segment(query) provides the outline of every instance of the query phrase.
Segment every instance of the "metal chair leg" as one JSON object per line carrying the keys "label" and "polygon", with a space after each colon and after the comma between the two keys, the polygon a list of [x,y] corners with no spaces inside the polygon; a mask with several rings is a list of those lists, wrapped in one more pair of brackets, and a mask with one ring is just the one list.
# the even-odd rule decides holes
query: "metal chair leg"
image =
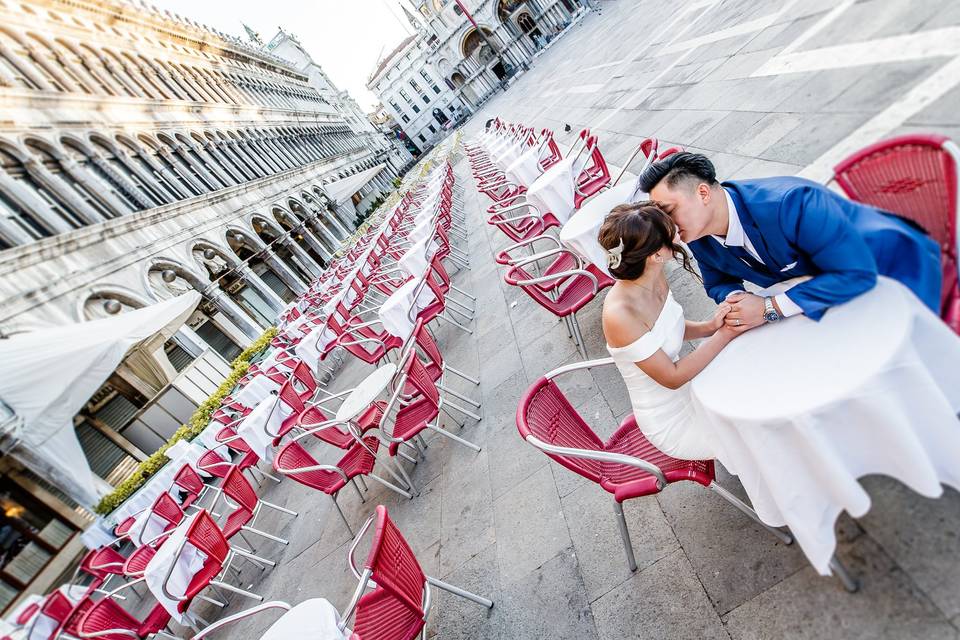
{"label": "metal chair leg", "polygon": [[708,486],[712,490],[749,517],[769,531],[781,540],[784,544],[789,545],[794,541],[792,535],[777,528],[768,525],[762,521],[756,513],[754,509],[742,501],[726,489],[714,481]]}
{"label": "metal chair leg", "polygon": [[637,566],[628,529],[622,507],[620,502],[614,501],[614,512],[624,546],[624,548],[627,558],[628,567],[631,572],[637,571]]}
{"label": "metal chair leg", "polygon": [[580,352],[585,361],[589,359],[586,347],[575,313],[574,313],[569,316],[574,333],[574,337]]}
{"label": "metal chair leg", "polygon": [[331,497],[338,513],[344,524],[348,530],[352,539],[355,536],[352,529],[336,499],[336,494],[332,494]]}
{"label": "metal chair leg", "polygon": [[432,585],[466,599],[491,609],[494,605],[493,601],[444,582],[435,578],[427,576],[427,581]]}
{"label": "metal chair leg", "polygon": [[462,438],[446,430],[428,423],[427,427],[459,443],[472,449],[477,452],[481,452],[481,447]]}
{"label": "metal chair leg", "polygon": [[365,503],[365,499],[362,494],[356,482],[354,477],[350,482],[351,486],[353,487],[361,501],[361,503]]}
{"label": "metal chair leg", "polygon": [[854,577],[842,563],[835,554],[831,559],[829,565],[848,593],[854,593],[858,591],[860,587],[860,581]]}

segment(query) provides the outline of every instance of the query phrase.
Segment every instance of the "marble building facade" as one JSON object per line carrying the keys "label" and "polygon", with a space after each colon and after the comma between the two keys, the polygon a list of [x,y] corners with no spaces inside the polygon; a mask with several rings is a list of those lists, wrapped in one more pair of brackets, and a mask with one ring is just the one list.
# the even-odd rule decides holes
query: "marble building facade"
{"label": "marble building facade", "polygon": [[403,8],[414,32],[380,61],[368,80],[367,87],[379,97],[383,105],[414,145],[423,150],[432,146],[439,139],[448,120],[456,121],[463,115],[471,113],[531,64],[536,56],[554,39],[563,35],[591,6],[584,0],[459,0],[418,0]]}

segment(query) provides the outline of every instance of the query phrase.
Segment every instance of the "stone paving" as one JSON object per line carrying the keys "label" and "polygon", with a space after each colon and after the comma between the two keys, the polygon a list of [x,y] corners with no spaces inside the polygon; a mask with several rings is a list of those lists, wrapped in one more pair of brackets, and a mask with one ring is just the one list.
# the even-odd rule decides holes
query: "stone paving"
{"label": "stone paving", "polygon": [[[659,495],[625,503],[639,570],[628,572],[607,493],[528,447],[517,434],[513,415],[520,395],[542,372],[580,358],[563,325],[504,282],[491,256],[509,241],[482,221],[485,198],[476,196],[465,160],[456,167],[465,192],[472,269],[455,274],[454,281],[479,297],[472,336],[439,324],[437,336],[448,361],[481,381],[456,388],[483,400],[483,420],[450,427],[484,448],[479,454],[434,436],[424,461],[410,471],[422,494],[408,501],[371,482],[365,505],[350,491],[340,501],[355,530],[379,503],[386,504],[428,573],[496,600],[490,611],[440,591],[427,629],[430,636],[445,639],[516,638],[622,639],[780,638],[957,639],[960,617],[960,495],[948,489],[940,500],[927,500],[882,476],[864,479],[874,505],[863,519],[840,518],[838,555],[864,582],[859,594],[846,594],[836,581],[816,575],[795,545],[788,548],[713,494],[696,485],[674,485]],[[565,144],[584,126],[592,127],[609,162],[621,164],[639,140],[649,135],[710,154],[727,177],[799,173],[825,180],[839,150],[856,148],[891,133],[932,130],[960,137],[960,72],[955,70],[960,38],[944,41],[960,24],[959,3],[903,0],[775,2],[720,1],[679,2],[613,0],[597,3],[602,7],[466,125],[468,137],[494,115],[554,129]],[[259,551],[281,566],[249,581],[264,596],[293,603],[321,595],[343,609],[356,585],[345,564],[350,537],[327,497],[288,480],[263,489],[264,498],[301,511],[297,519],[281,515],[264,519],[263,528],[291,539],[287,548],[265,540]],[[630,411],[626,391],[614,368],[569,376],[563,386],[579,412],[604,436]],[[680,270],[671,272],[671,288],[691,319],[706,318],[713,308],[700,287]],[[605,356],[598,299],[578,314],[591,357]],[[373,368],[351,360],[339,374],[332,388],[347,388]],[[269,619],[246,620],[221,637],[257,638]],[[843,55],[818,50],[839,42],[856,44]],[[720,470],[720,482],[743,497],[738,481]],[[236,596],[228,612],[254,604]]]}

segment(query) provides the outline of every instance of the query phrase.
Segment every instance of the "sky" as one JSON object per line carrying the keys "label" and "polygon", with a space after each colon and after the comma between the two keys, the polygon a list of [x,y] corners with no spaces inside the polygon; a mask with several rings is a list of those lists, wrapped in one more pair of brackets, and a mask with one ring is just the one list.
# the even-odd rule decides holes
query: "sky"
{"label": "sky", "polygon": [[404,17],[398,0],[146,0],[162,10],[169,10],[197,22],[246,39],[243,23],[257,31],[264,42],[268,42],[281,26],[289,33],[295,35],[317,63],[321,65],[340,90],[347,89],[368,113],[377,102],[375,95],[366,89],[365,83],[380,57],[392,51],[412,30]]}

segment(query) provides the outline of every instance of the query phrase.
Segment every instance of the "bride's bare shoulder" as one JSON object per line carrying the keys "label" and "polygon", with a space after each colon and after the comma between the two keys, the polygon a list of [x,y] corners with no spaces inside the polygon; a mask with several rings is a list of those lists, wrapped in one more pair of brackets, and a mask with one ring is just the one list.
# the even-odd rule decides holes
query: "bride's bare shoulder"
{"label": "bride's bare shoulder", "polygon": [[650,330],[653,324],[645,315],[644,310],[635,303],[611,292],[605,300],[603,305],[602,318],[603,331],[608,345],[615,348],[630,345]]}

